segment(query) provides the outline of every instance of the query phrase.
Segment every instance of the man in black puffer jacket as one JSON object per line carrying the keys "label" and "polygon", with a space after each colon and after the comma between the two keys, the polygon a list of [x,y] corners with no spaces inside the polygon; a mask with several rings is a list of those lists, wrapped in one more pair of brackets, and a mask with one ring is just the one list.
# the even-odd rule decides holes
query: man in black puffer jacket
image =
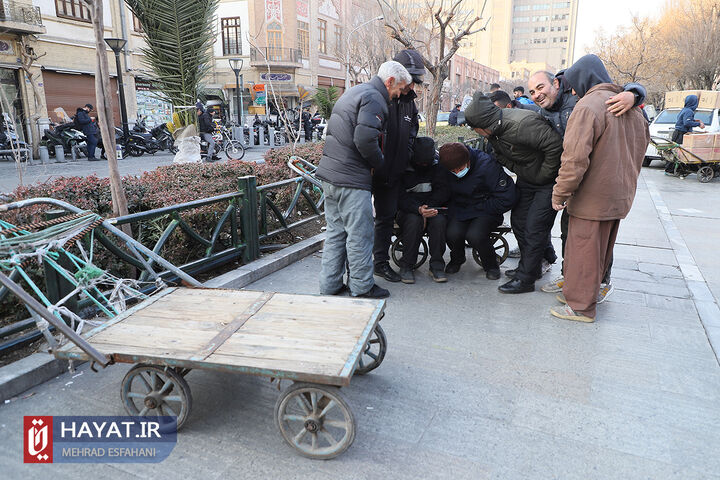
{"label": "man in black puffer jacket", "polygon": [[98,129],[96,124],[90,116],[89,114],[93,109],[93,105],[88,103],[83,107],[77,109],[74,121],[78,128],[82,131],[86,138],[88,154],[88,161],[96,161],[99,159],[94,156],[98,141],[97,137],[98,133]]}
{"label": "man in black puffer jacket", "polygon": [[374,261],[374,274],[393,282],[398,282],[402,278],[389,266],[389,251],[395,218],[398,207],[397,203],[401,185],[401,179],[412,154],[414,141],[419,127],[414,88],[415,84],[422,84],[425,68],[420,54],[415,50],[408,49],[400,51],[393,59],[403,65],[413,79],[403,90],[401,96],[390,101],[387,125],[387,142],[384,150],[385,164],[376,170],[373,177],[373,190],[375,212]]}
{"label": "man in black puffer jacket", "polygon": [[440,163],[447,171],[446,176],[450,192],[449,211],[449,219],[447,231],[447,243],[451,251],[450,260],[445,269],[448,274],[457,273],[465,260],[465,242],[477,250],[487,279],[496,280],[500,278],[500,273],[495,252],[489,234],[502,223],[504,213],[510,210],[516,202],[516,193],[514,181],[489,154],[467,147],[461,143],[446,143],[439,149]]}
{"label": "man in black puffer jacket", "polygon": [[[383,143],[390,100],[399,96],[402,90],[411,80],[411,76],[399,62],[390,61],[381,65],[377,74],[370,82],[353,87],[343,94],[335,105],[328,123],[326,142],[316,175],[322,182],[325,195],[326,238],[323,250],[320,284],[321,294],[332,295],[339,294],[349,289],[353,296],[380,298],[390,296],[388,291],[374,284],[372,258],[373,236],[373,222],[371,196],[372,171],[382,168],[384,163]],[[349,268],[349,284],[344,286],[342,280],[347,261]]]}
{"label": "man in black puffer jacket", "polygon": [[402,257],[399,262],[402,283],[415,283],[413,269],[416,262],[423,232],[427,231],[429,237],[430,275],[434,281],[441,283],[448,281],[444,271],[445,263],[443,258],[445,251],[447,216],[446,208],[449,197],[449,192],[447,184],[447,172],[437,164],[433,138],[428,137],[418,137],[415,142],[414,153],[402,179],[402,191],[399,198],[397,220],[400,227],[403,248]]}
{"label": "man in black puffer jacket", "polygon": [[519,245],[521,257],[517,270],[508,273],[514,279],[498,288],[503,293],[522,293],[534,291],[534,283],[541,275],[541,265],[556,216],[551,201],[552,191],[559,168],[562,151],[562,138],[545,119],[536,113],[528,110],[498,108],[491,99],[478,92],[466,110],[467,122],[477,133],[489,139],[498,162],[517,174],[518,204],[513,208],[511,220],[513,230]]}

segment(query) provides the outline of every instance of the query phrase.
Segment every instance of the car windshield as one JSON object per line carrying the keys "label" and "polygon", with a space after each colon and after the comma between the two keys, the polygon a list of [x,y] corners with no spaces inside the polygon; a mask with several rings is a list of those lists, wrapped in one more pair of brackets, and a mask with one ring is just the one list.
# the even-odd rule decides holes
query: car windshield
{"label": "car windshield", "polygon": [[444,121],[448,121],[449,117],[449,113],[438,113],[437,117],[437,121],[440,122]]}
{"label": "car windshield", "polygon": [[[674,125],[681,110],[679,109],[668,109],[662,111],[657,117],[654,121],[655,124],[670,124]],[[694,115],[695,120],[699,120],[708,125],[712,124],[712,110],[697,110]]]}

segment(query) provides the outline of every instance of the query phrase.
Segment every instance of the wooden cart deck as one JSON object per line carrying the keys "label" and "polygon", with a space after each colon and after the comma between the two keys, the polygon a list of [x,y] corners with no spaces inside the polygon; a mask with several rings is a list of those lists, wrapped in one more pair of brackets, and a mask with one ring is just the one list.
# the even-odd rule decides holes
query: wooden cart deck
{"label": "wooden cart deck", "polygon": [[[192,288],[170,288],[144,301],[87,334],[87,341],[99,351],[111,356],[115,362],[156,364],[185,368],[218,370],[342,386],[348,385],[361,353],[385,307],[385,301],[377,300],[261,292],[257,291]],[[58,358],[89,360],[89,356],[77,346],[69,343],[55,353]]]}

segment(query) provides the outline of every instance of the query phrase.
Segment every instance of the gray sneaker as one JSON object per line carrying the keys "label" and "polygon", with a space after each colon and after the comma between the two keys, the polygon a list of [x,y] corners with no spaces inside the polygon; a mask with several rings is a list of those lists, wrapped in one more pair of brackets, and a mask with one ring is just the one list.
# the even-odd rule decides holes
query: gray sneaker
{"label": "gray sneaker", "polygon": [[609,283],[601,283],[599,293],[597,299],[597,304],[603,303],[607,298],[614,291],[614,287],[612,283],[608,282]]}
{"label": "gray sneaker", "polygon": [[542,260],[541,267],[541,276],[548,272],[552,268],[552,264],[546,260]]}
{"label": "gray sneaker", "polygon": [[405,268],[401,268],[399,272],[399,275],[402,283],[409,284],[414,284],[415,280],[414,273],[412,269]]}

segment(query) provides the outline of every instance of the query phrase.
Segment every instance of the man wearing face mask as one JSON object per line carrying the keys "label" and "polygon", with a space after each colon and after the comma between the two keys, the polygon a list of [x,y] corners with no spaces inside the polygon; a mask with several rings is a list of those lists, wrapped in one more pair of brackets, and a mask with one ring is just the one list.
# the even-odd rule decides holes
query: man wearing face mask
{"label": "man wearing face mask", "polygon": [[516,202],[517,198],[514,182],[495,159],[488,154],[468,147],[461,143],[447,143],[442,146],[439,151],[441,165],[448,171],[446,175],[450,193],[448,216],[447,243],[451,251],[450,260],[445,269],[446,274],[456,274],[466,259],[465,250],[466,240],[473,249],[477,250],[487,279],[494,280],[500,279],[500,270],[489,234],[502,223],[504,213],[510,210]]}
{"label": "man wearing face mask", "polygon": [[437,164],[433,138],[428,137],[418,137],[415,142],[414,152],[402,179],[402,190],[399,200],[397,221],[400,228],[403,248],[402,257],[399,262],[402,282],[410,284],[415,282],[413,268],[416,262],[423,233],[427,231],[429,237],[430,275],[435,282],[442,283],[448,281],[444,271],[445,263],[443,258],[445,250],[447,218],[445,214],[449,195],[446,179],[447,172]]}
{"label": "man wearing face mask", "polygon": [[392,282],[398,282],[402,279],[389,265],[389,251],[395,218],[398,208],[398,199],[401,188],[401,179],[413,150],[413,145],[419,128],[414,86],[421,83],[425,70],[421,55],[415,50],[410,49],[399,52],[393,59],[403,65],[413,79],[403,90],[399,97],[390,101],[387,125],[387,134],[384,151],[385,161],[383,165],[375,170],[373,177],[373,191],[375,212],[374,259],[374,274]]}

